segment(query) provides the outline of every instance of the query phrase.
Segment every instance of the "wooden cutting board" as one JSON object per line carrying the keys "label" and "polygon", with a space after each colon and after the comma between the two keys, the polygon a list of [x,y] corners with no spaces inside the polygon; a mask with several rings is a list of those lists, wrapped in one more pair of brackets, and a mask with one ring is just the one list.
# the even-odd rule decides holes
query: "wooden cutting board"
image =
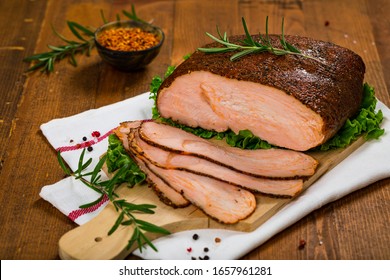
{"label": "wooden cutting board", "polygon": [[[194,206],[190,206],[182,209],[174,209],[162,203],[151,189],[144,185],[138,185],[132,188],[124,186],[119,187],[117,193],[123,198],[130,202],[138,204],[153,204],[157,206],[155,214],[138,214],[138,218],[152,223],[165,228],[172,233],[194,229],[225,229],[249,232],[257,228],[276,213],[285,205],[292,200],[288,199],[273,198],[261,195],[256,195],[257,207],[254,213],[249,217],[233,225],[225,225],[217,222],[207,217],[204,213]],[[121,226],[110,236],[107,234],[117,219],[118,215],[113,205],[110,202],[101,213],[89,222],[70,231],[61,237],[59,244],[59,254],[62,259],[123,259],[136,248],[135,244],[130,250],[125,249],[132,234],[132,226]],[[317,159],[319,163],[316,173],[304,182],[304,189],[308,188],[322,175],[334,167],[364,143],[363,136],[344,149],[340,149],[324,152],[313,152],[309,154]],[[155,234],[145,233],[151,241],[161,236]]]}

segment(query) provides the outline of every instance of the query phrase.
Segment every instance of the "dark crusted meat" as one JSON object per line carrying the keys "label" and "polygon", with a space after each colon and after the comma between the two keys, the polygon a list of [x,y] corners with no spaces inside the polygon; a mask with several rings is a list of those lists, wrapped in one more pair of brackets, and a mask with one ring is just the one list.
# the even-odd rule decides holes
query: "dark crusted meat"
{"label": "dark crusted meat", "polygon": [[[245,56],[233,62],[229,60],[232,52],[213,54],[208,54],[198,51],[176,68],[174,72],[164,81],[159,90],[157,100],[157,107],[162,117],[170,118],[179,123],[194,127],[200,127],[221,132],[230,129],[237,133],[240,130],[248,129],[261,138],[277,146],[304,151],[324,143],[338,131],[347,119],[356,113],[362,101],[363,85],[365,66],[360,56],[350,50],[331,43],[298,36],[285,36],[287,41],[307,55],[314,57],[321,62],[295,55],[278,56],[270,53],[258,53]],[[281,47],[278,38],[271,35],[272,45]],[[237,42],[244,37],[236,36],[230,38],[230,42]],[[207,46],[218,46],[217,42]],[[254,35],[255,40],[260,39]]]}

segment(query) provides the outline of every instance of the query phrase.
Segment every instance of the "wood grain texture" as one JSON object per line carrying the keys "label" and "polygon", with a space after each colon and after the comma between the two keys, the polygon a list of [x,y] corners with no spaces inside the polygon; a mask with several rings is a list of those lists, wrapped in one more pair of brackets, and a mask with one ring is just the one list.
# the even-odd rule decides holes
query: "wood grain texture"
{"label": "wood grain texture", "polygon": [[[39,197],[40,187],[56,182],[64,176],[57,162],[55,153],[40,132],[39,126],[54,118],[67,116],[125,99],[148,90],[151,78],[155,75],[163,75],[168,65],[178,63],[183,56],[198,46],[209,41],[204,32],[215,32],[216,23],[231,34],[242,33],[240,19],[244,15],[252,33],[264,30],[264,19],[267,14],[270,18],[270,31],[279,33],[281,16],[285,17],[286,33],[293,33],[331,41],[350,48],[362,55],[367,65],[366,80],[376,88],[377,97],[390,107],[390,97],[387,90],[390,86],[389,49],[390,44],[388,11],[389,0],[349,0],[310,1],[288,0],[252,0],[212,1],[176,0],[151,1],[95,0],[80,1],[72,0],[55,0],[39,1],[16,0],[0,2],[1,30],[8,30],[0,38],[0,56],[3,64],[0,70],[0,188],[0,203],[3,209],[0,218],[0,259],[58,259],[58,241],[61,236],[76,226],[56,209]],[[390,189],[390,179],[385,179],[321,208],[302,219],[244,257],[246,259],[390,259],[389,213]],[[102,63],[95,51],[90,58],[80,56],[78,68],[73,67],[65,62],[57,64],[55,73],[48,75],[37,73],[25,74],[28,64],[22,62],[23,57],[46,50],[46,45],[60,43],[51,30],[51,24],[60,32],[69,35],[66,26],[66,19],[94,26],[101,24],[100,9],[104,10],[106,17],[112,19],[124,9],[129,10],[131,2],[135,4],[139,17],[151,19],[167,33],[166,41],[157,59],[144,70],[134,73],[121,73]],[[297,248],[300,239],[306,240],[306,246],[302,251]]]}

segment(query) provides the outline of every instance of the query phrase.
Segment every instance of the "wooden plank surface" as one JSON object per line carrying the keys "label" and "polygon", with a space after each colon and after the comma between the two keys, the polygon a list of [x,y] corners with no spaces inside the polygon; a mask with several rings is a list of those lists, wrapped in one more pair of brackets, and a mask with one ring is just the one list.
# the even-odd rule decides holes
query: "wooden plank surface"
{"label": "wooden plank surface", "polygon": [[[149,1],[67,0],[29,1],[0,1],[0,14],[4,20],[0,22],[3,32],[0,38],[0,55],[2,62],[0,73],[1,100],[0,105],[0,187],[0,202],[2,206],[0,236],[0,259],[58,259],[58,241],[63,234],[77,226],[38,195],[41,187],[56,182],[64,176],[57,163],[55,153],[38,129],[40,125],[54,118],[67,116],[125,99],[148,90],[151,77],[164,74],[168,65],[176,63],[186,54],[193,51],[198,45],[209,41],[203,32],[214,32],[216,24],[231,34],[242,33],[240,18],[244,15],[252,33],[264,30],[264,19],[267,14],[270,19],[270,32],[279,32],[281,17],[285,17],[286,33],[300,34],[330,41],[352,49],[362,56],[367,66],[366,80],[376,88],[378,98],[389,107],[390,70],[389,1],[350,0],[308,1],[291,0],[273,1],[195,1],[185,0]],[[390,179],[385,179],[315,211],[247,255],[243,259],[390,259],[389,213]],[[27,75],[23,73],[29,66],[22,62],[23,57],[48,50],[45,45],[61,43],[51,32],[51,24],[61,33],[69,35],[65,20],[72,20],[95,27],[101,24],[100,9],[104,10],[107,17],[112,19],[124,9],[130,10],[130,3],[134,3],[139,16],[146,19],[153,19],[155,24],[162,27],[167,37],[159,57],[145,70],[129,74],[119,72],[102,63],[94,51],[91,57],[80,57],[78,67],[74,68],[65,62],[56,65],[56,71],[50,75],[35,73]],[[305,250],[297,250],[300,239],[306,240]]]}

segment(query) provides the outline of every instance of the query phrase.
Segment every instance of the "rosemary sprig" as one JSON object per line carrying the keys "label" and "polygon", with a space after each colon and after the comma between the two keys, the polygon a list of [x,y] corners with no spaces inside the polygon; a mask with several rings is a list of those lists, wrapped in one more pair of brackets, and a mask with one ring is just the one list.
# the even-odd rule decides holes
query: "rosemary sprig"
{"label": "rosemary sprig", "polygon": [[63,59],[68,58],[69,63],[74,66],[77,66],[77,62],[75,56],[77,54],[85,54],[88,56],[90,55],[91,51],[95,46],[94,39],[94,32],[86,27],[83,26],[75,22],[67,21],[68,27],[77,39],[80,39],[77,41],[73,40],[69,40],[59,33],[52,27],[53,31],[60,39],[67,44],[59,46],[48,45],[48,48],[52,51],[35,54],[24,59],[25,62],[36,62],[26,71],[30,72],[39,69],[43,72],[49,73],[54,71],[54,63]]}
{"label": "rosemary sprig", "polygon": [[[55,30],[53,26],[52,27],[54,34],[62,40],[66,44],[59,46],[47,45],[50,51],[36,54],[24,58],[23,62],[33,62],[33,65],[27,69],[27,72],[31,72],[39,69],[43,72],[49,73],[54,71],[54,67],[55,63],[67,58],[70,64],[76,67],[77,65],[76,55],[79,54],[90,56],[91,50],[95,47],[94,34],[96,28],[93,29],[72,21],[67,21],[67,25],[71,32],[79,40],[71,40],[66,38]],[[136,15],[134,6],[132,3],[132,12],[122,11],[122,12],[127,18],[146,23]],[[101,12],[101,16],[103,23],[108,23],[102,11]],[[121,21],[119,14],[116,14],[116,20]]]}
{"label": "rosemary sprig", "polygon": [[198,50],[207,53],[222,53],[224,52],[239,51],[230,57],[231,62],[232,61],[236,60],[246,55],[256,53],[263,52],[267,52],[271,53],[275,55],[285,55],[289,54],[296,55],[315,60],[318,62],[322,63],[319,59],[306,55],[285,40],[284,31],[284,17],[282,20],[281,35],[279,39],[281,44],[283,48],[278,48],[274,47],[271,43],[270,37],[268,33],[268,15],[266,18],[265,31],[265,35],[259,34],[260,41],[255,41],[249,32],[247,26],[246,22],[244,18],[242,18],[242,22],[245,34],[245,39],[241,41],[242,45],[235,44],[230,42],[226,32],[222,36],[217,25],[217,30],[218,38],[207,32],[205,34],[215,41],[225,46],[225,47],[202,48],[198,48]]}
{"label": "rosemary sprig", "polygon": [[130,19],[134,20],[135,21],[146,23],[149,23],[139,18],[136,14],[135,8],[133,4],[131,8],[131,12],[128,12],[124,10],[122,12],[124,15]]}
{"label": "rosemary sprig", "polygon": [[[73,172],[67,167],[62,158],[59,151],[57,155],[58,161],[65,174],[71,176],[79,180],[87,186],[100,194],[100,197],[96,200],[87,204],[81,205],[80,208],[87,208],[97,204],[106,196],[107,196],[119,214],[117,219],[111,229],[109,230],[108,235],[112,234],[121,226],[128,226],[132,225],[134,228],[133,233],[126,247],[129,250],[136,242],[141,252],[142,252],[143,244],[148,244],[153,250],[157,251],[157,249],[147,237],[144,232],[163,234],[171,234],[166,229],[137,218],[134,214],[138,213],[151,214],[156,213],[152,210],[157,206],[149,204],[135,204],[128,202],[124,199],[120,199],[117,193],[115,193],[116,188],[120,185],[120,177],[127,171],[128,165],[125,165],[118,170],[111,179],[103,181],[102,182],[100,172],[102,167],[106,160],[106,155],[101,158],[92,171],[88,172],[84,171],[92,164],[92,158],[91,158],[84,162],[85,153],[86,149],[83,149],[78,162],[78,166],[77,170]],[[90,176],[90,179],[85,178]]]}

